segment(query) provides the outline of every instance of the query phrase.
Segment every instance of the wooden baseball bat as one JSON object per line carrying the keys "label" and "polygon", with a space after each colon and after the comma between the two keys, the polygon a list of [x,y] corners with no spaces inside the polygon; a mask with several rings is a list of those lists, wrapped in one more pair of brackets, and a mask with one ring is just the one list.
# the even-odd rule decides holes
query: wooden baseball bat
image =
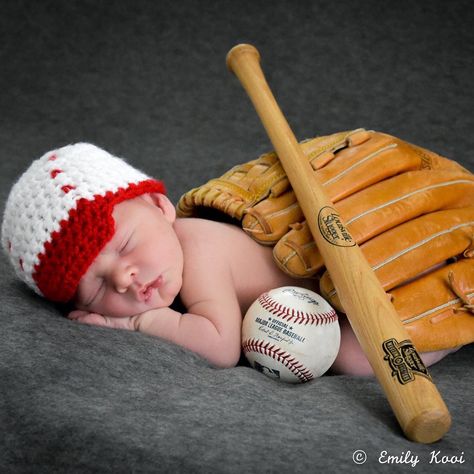
{"label": "wooden baseball bat", "polygon": [[397,313],[359,247],[352,238],[334,206],[325,193],[272,94],[260,65],[260,55],[256,48],[247,44],[240,44],[231,49],[227,56],[227,66],[238,78],[250,97],[277,153],[305,216],[315,241],[322,255],[354,332],[380,383],[405,435],[411,440],[422,443],[429,443],[439,440],[450,428],[451,418],[447,408],[400,320]]}

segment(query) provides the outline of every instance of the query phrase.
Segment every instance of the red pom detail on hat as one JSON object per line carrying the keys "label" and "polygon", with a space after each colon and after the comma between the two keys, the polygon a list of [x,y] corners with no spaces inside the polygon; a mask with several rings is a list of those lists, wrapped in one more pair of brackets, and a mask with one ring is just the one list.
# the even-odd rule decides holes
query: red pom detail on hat
{"label": "red pom detail on hat", "polygon": [[66,194],[70,191],[76,188],[75,186],[71,185],[65,185],[61,187],[61,190]]}
{"label": "red pom detail on hat", "polygon": [[52,179],[54,179],[58,174],[62,173],[62,170],[58,169],[53,169],[55,170],[52,170],[50,174]]}
{"label": "red pom detail on hat", "polygon": [[60,230],[52,233],[51,240],[45,243],[44,252],[38,255],[39,262],[34,269],[33,278],[42,294],[47,298],[59,302],[69,302],[75,294],[80,280],[105,245],[110,241],[114,234],[115,226],[112,214],[114,206],[123,201],[148,193],[166,193],[163,182],[150,179],[136,184],[131,184],[125,189],[121,188],[116,193],[108,192],[104,195],[96,195],[93,200],[79,199],[75,209],[71,209],[68,215],[68,219],[60,221]]}

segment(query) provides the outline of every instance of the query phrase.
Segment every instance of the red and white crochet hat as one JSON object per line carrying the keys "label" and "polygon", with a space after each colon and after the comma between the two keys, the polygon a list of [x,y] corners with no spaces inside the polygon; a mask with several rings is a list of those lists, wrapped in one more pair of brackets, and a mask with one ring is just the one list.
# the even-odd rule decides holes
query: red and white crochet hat
{"label": "red and white crochet hat", "polygon": [[100,251],[114,234],[113,208],[118,203],[146,193],[165,192],[164,183],[150,178],[122,160],[91,144],[79,143],[49,152],[33,162],[12,188],[6,204],[2,226],[2,244],[19,277],[39,294],[53,301],[64,302],[71,300],[75,293],[80,280]]}

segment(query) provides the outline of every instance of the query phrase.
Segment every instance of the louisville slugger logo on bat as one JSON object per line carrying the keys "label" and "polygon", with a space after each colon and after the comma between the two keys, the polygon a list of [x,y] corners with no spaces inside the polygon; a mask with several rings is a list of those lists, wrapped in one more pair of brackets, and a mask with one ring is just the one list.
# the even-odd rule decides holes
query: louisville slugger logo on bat
{"label": "louisville slugger logo on bat", "polygon": [[321,233],[325,240],[334,245],[342,247],[350,247],[355,246],[355,242],[343,223],[337,210],[329,206],[325,206],[319,211],[318,218],[318,225]]}
{"label": "louisville slugger logo on bat", "polygon": [[386,355],[383,360],[387,360],[392,370],[392,376],[396,376],[399,382],[404,385],[415,380],[415,375],[420,375],[426,377],[431,380],[429,373],[420,356],[409,339],[399,342],[393,338],[385,341],[381,344]]}

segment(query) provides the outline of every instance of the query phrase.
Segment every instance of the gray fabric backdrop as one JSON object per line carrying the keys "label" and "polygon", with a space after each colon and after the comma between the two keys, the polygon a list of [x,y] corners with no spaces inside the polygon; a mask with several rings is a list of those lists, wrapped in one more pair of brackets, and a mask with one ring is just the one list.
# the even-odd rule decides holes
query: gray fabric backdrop
{"label": "gray fabric backdrop", "polygon": [[[474,169],[473,112],[474,9],[470,0],[445,2],[421,1],[189,1],[0,1],[0,190],[1,210],[13,181],[31,160],[51,148],[81,140],[94,142],[165,181],[174,202],[185,191],[270,148],[268,140],[241,86],[226,70],[224,59],[229,48],[240,42],[252,42],[260,49],[268,79],[298,138],[361,127],[381,130],[445,154]],[[2,254],[0,356],[0,472],[334,472],[356,470],[363,472],[412,471],[410,464],[384,465],[383,451],[395,456],[418,456],[417,472],[473,472],[474,463],[472,415],[473,346],[467,347],[437,365],[431,371],[452,412],[454,423],[446,438],[431,447],[408,442],[401,433],[375,379],[327,376],[301,386],[280,386],[247,367],[218,371],[191,353],[160,340],[133,333],[80,326],[63,319],[60,308],[40,300],[15,280]],[[429,463],[432,450],[466,461],[462,464],[438,465]],[[367,451],[366,464],[356,466],[351,457],[358,448]]]}

